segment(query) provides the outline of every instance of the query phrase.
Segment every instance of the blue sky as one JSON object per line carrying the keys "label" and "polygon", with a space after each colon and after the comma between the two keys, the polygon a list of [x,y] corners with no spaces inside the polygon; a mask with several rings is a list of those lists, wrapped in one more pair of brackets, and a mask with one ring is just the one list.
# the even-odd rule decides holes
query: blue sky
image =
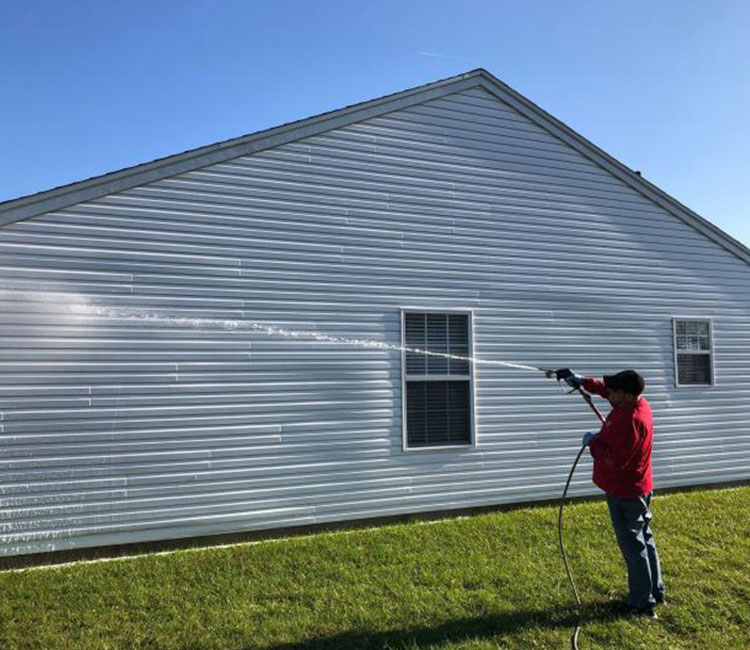
{"label": "blue sky", "polygon": [[435,0],[275,0],[271,1],[175,0],[79,0],[4,0],[0,6],[0,201],[27,194],[398,91],[479,67],[485,68],[630,167],[744,243],[750,245],[750,4],[745,0],[632,0],[628,2],[577,1]]}

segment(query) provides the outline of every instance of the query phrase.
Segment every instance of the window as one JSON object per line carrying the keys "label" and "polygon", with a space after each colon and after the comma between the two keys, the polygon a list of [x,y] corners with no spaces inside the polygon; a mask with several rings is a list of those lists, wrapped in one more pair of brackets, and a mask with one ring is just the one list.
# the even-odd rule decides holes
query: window
{"label": "window", "polygon": [[406,348],[424,350],[424,352],[402,352],[405,439],[404,449],[437,448],[472,445],[473,397],[472,364],[468,360],[454,359],[429,353],[435,353],[470,357],[472,347],[470,313],[402,310],[402,342]]}
{"label": "window", "polygon": [[712,328],[710,319],[688,319],[674,318],[673,325],[676,377],[676,386],[701,385],[712,385],[714,367],[712,353]]}

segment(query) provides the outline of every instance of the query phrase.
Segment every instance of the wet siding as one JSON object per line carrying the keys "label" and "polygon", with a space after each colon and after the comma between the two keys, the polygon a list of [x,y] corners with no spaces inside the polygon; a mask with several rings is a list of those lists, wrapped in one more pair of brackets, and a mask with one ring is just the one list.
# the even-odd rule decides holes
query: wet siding
{"label": "wet siding", "polygon": [[[750,270],[747,265],[482,90],[475,88],[326,133],[5,226],[0,231],[0,556],[557,497],[583,433],[596,425],[585,404],[536,374],[482,363],[476,366],[477,448],[403,453],[402,449],[400,353],[268,336],[236,326],[238,321],[400,344],[400,307],[473,309],[476,356],[542,366],[570,366],[588,375],[635,367],[645,373],[657,423],[655,462],[658,487],[750,478]],[[671,324],[672,316],[711,317],[714,330],[716,386],[675,389]],[[592,493],[588,460],[576,476],[574,494]],[[142,308],[183,319],[132,318]]]}

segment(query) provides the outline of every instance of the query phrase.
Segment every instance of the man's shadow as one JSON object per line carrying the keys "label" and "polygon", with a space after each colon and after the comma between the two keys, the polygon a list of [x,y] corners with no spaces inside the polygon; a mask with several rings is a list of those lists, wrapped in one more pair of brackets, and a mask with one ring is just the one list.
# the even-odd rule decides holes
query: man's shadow
{"label": "man's shadow", "polygon": [[[415,649],[482,638],[490,639],[498,635],[515,633],[534,627],[547,629],[570,628],[571,632],[578,619],[577,613],[568,606],[535,610],[531,609],[474,618],[455,619],[435,626],[412,627],[404,629],[379,632],[353,631],[326,637],[312,638],[298,642],[269,645],[266,650],[375,650],[407,648]],[[626,616],[623,607],[620,603],[598,602],[586,606],[584,610],[584,631],[587,622],[600,622]],[[232,646],[233,650],[250,650],[258,647],[254,644],[245,648]],[[203,650],[201,646],[190,645],[181,650]]]}

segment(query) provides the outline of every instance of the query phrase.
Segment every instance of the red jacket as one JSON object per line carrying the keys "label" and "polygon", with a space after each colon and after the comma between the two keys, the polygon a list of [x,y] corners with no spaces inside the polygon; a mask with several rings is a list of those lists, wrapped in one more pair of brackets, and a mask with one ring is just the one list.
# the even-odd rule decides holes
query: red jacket
{"label": "red jacket", "polygon": [[[649,494],[653,488],[651,455],[652,451],[653,423],[651,408],[646,398],[642,397],[633,405],[624,405],[613,407],[599,433],[590,443],[590,453],[594,460],[593,482],[608,494],[620,498],[635,498]],[[589,392],[608,399],[609,392],[603,382],[587,376],[583,383],[584,388]]]}

